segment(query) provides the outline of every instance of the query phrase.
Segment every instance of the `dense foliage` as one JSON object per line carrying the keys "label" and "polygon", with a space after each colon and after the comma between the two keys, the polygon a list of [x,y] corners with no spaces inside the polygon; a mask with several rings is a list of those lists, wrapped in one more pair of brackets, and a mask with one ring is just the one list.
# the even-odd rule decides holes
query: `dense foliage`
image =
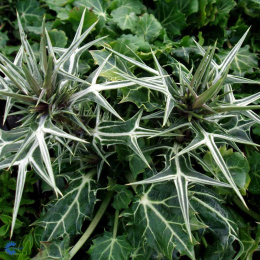
{"label": "dense foliage", "polygon": [[[259,0],[187,0],[183,1],[167,0],[150,1],[132,0],[63,0],[47,1],[27,0],[15,1],[0,1],[0,90],[3,124],[0,134],[0,259],[116,259],[250,259],[257,258],[260,238],[260,210],[259,206],[260,192],[259,155],[260,118],[257,111],[260,107],[258,54],[260,47],[258,24],[260,13]],[[12,257],[4,249],[10,240],[17,242]]]}

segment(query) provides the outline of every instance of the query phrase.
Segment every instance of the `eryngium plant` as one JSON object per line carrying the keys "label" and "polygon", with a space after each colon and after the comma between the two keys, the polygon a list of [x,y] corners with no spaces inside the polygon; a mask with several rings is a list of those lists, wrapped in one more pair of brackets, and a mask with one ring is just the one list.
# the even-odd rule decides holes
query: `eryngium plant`
{"label": "eryngium plant", "polygon": [[[61,167],[63,154],[68,150],[73,156],[81,149],[86,150],[87,137],[90,133],[88,125],[89,118],[95,117],[93,102],[107,110],[122,120],[120,116],[100,93],[103,90],[115,89],[133,85],[131,81],[97,83],[98,78],[109,57],[85,80],[78,77],[79,60],[82,53],[104,38],[100,38],[87,43],[80,47],[81,44],[94,27],[95,23],[82,33],[85,14],[84,10],[82,18],[71,45],[66,49],[53,47],[43,20],[40,48],[40,61],[38,62],[24,32],[18,13],[17,16],[20,35],[22,45],[13,63],[0,53],[0,70],[6,77],[0,77],[0,95],[6,99],[4,123],[13,105],[19,110],[16,114],[22,114],[21,126],[19,129],[7,132],[1,131],[0,155],[2,160],[0,164],[0,169],[9,168],[13,166],[18,166],[18,175],[11,235],[13,230],[25,182],[28,165],[31,165],[41,178],[54,189],[56,195],[61,194],[55,183],[55,177],[53,172],[51,158],[49,153],[50,149],[58,149],[59,155],[57,159]],[[105,160],[95,143],[93,149]],[[70,140],[79,144],[69,145]],[[82,118],[88,119],[82,122]]]}
{"label": "eryngium plant", "polygon": [[[183,64],[177,64],[179,81],[177,84],[172,77],[162,68],[153,52],[152,51],[155,65],[155,70],[144,63],[135,60],[113,50],[109,48],[106,48],[125,60],[146,71],[162,77],[160,84],[149,79],[141,79],[125,74],[119,74],[124,78],[131,81],[137,85],[163,93],[165,100],[165,109],[146,116],[142,119],[152,120],[162,118],[162,126],[168,125],[167,129],[152,137],[160,136],[174,131],[182,136],[177,138],[170,146],[164,144],[163,138],[162,145],[152,149],[165,149],[166,153],[163,155],[165,159],[165,168],[159,172],[154,171],[154,176],[143,180],[131,183],[132,185],[143,184],[152,184],[172,180],[176,188],[179,203],[189,237],[191,242],[193,241],[190,224],[189,204],[189,188],[191,183],[207,185],[217,185],[232,188],[245,206],[247,206],[217,146],[217,141],[224,145],[229,145],[238,151],[243,154],[236,143],[246,144],[258,147],[260,145],[254,143],[250,137],[250,127],[256,123],[260,124],[260,117],[251,110],[260,109],[260,105],[252,105],[252,103],[260,98],[260,92],[248,97],[238,100],[235,99],[232,87],[232,83],[236,83],[259,84],[259,82],[228,74],[230,65],[234,59],[248,32],[247,31],[224,59],[219,66],[213,59],[216,47],[209,47],[206,52],[196,41],[196,43],[203,57],[196,71],[189,71]],[[221,171],[222,176],[218,176],[211,171],[213,179],[194,170],[191,164],[191,157],[195,158],[198,162],[210,171],[200,156],[205,147],[209,150],[215,163]],[[148,201],[145,192],[142,198],[144,205],[153,205],[152,201]],[[181,243],[181,247],[185,248],[185,243]],[[220,179],[228,183],[219,182]]]}
{"label": "eryngium plant", "polygon": [[[226,234],[222,242],[225,247],[229,247],[235,240],[239,241],[241,248],[235,259],[243,255],[243,245],[238,236],[238,227],[231,219],[231,214],[222,214],[222,198],[205,186],[209,185],[233,189],[242,202],[246,204],[217,145],[229,145],[241,153],[238,143],[256,146],[250,138],[249,131],[252,124],[260,122],[259,116],[252,111],[260,106],[250,105],[260,97],[260,93],[238,100],[234,99],[232,83],[259,83],[254,81],[228,74],[229,67],[247,34],[245,34],[220,65],[213,60],[215,46],[206,51],[197,44],[203,58],[195,73],[190,71],[181,64],[176,63],[178,82],[165,71],[154,55],[155,68],[151,68],[143,62],[137,61],[112,50],[97,69],[84,80],[78,73],[80,55],[103,38],[94,40],[79,47],[96,24],[82,33],[84,13],[73,41],[67,49],[53,47],[43,22],[40,50],[40,61],[38,62],[27,40],[18,15],[18,23],[22,45],[13,63],[0,54],[0,68],[5,77],[1,79],[1,96],[6,99],[5,120],[13,106],[22,114],[21,127],[7,132],[1,130],[1,155],[0,169],[18,166],[18,176],[11,234],[14,228],[28,168],[30,165],[40,177],[53,188],[57,195],[62,193],[56,185],[53,164],[58,165],[60,169],[69,161],[73,164],[76,159],[81,160],[80,169],[67,173],[65,169],[63,176],[70,185],[48,210],[47,214],[34,223],[45,228],[40,240],[52,242],[53,248],[47,248],[44,256],[49,258],[70,259],[75,255],[104,213],[114,192],[116,193],[112,206],[116,209],[113,233],[107,232],[96,239],[88,252],[93,259],[149,259],[155,251],[171,260],[174,250],[195,260],[194,247],[197,242],[193,231],[204,229],[215,221],[219,221],[225,228]],[[137,156],[139,164],[144,163],[145,173],[150,178],[141,178],[127,174],[119,178],[130,181],[136,195],[134,196],[126,187],[109,183],[109,192],[85,234],[68,254],[71,245],[68,241],[68,235],[72,236],[80,233],[84,219],[91,219],[96,199],[97,188],[93,176],[99,179],[104,162],[116,169],[116,163],[111,158],[117,153],[120,157],[120,145],[128,146],[131,153],[128,158],[124,158],[124,166],[129,157]],[[127,87],[138,89],[144,87],[155,92],[163,97],[164,109],[151,114],[143,115],[143,109],[123,119],[100,92],[104,90],[120,89]],[[98,170],[91,170],[85,175],[83,161],[91,149],[102,158],[98,163]],[[123,80],[108,82],[99,78],[104,68],[109,62]],[[130,208],[122,212],[123,224],[127,221],[131,236],[117,236],[119,211],[127,208],[131,202]],[[205,148],[209,150],[213,159],[222,174],[216,174],[202,158]],[[131,71],[133,65],[149,73],[146,77],[135,76]],[[113,53],[122,58],[122,65],[119,69],[115,63],[110,63]],[[164,163],[163,167],[150,157],[151,152],[161,156]],[[192,164],[193,160],[205,170],[200,172]],[[156,145],[150,146],[150,141],[156,138]],[[142,150],[137,139],[143,139]],[[55,152],[58,156],[54,159],[50,154]]]}

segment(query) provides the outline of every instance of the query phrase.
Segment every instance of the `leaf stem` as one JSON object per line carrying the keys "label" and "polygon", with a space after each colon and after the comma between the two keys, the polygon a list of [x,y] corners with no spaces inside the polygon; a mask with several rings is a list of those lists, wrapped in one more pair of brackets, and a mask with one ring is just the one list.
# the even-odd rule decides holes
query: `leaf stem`
{"label": "leaf stem", "polygon": [[79,240],[70,251],[69,254],[69,259],[72,259],[74,256],[78,251],[84,244],[90,236],[96,227],[103,215],[105,211],[108,206],[114,192],[112,191],[108,191],[106,195],[95,216],[85,232]]}
{"label": "leaf stem", "polygon": [[[135,180],[132,175],[131,173],[127,173],[126,176],[127,181],[130,183],[136,182],[135,181]],[[131,186],[135,193],[136,193],[136,189],[137,185],[131,185]]]}
{"label": "leaf stem", "polygon": [[233,200],[236,205],[237,206],[248,215],[250,216],[257,221],[260,222],[260,214],[257,213],[252,210],[246,208],[237,197],[234,197]]}
{"label": "leaf stem", "polygon": [[202,237],[202,242],[205,248],[209,247],[208,246],[207,242],[205,238],[206,237]]}
{"label": "leaf stem", "polygon": [[114,225],[113,232],[113,238],[116,238],[117,234],[118,225],[119,215],[119,210],[116,210],[115,215]]}

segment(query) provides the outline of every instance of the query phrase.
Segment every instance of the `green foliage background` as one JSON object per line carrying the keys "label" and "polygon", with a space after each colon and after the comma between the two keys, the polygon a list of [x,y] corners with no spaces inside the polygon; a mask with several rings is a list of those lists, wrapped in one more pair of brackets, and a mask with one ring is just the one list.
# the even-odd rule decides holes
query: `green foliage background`
{"label": "green foliage background", "polygon": [[[150,66],[154,64],[151,48],[160,62],[170,74],[177,75],[176,65],[179,60],[188,68],[198,65],[201,57],[193,38],[202,46],[213,45],[217,38],[217,53],[216,58],[219,63],[251,25],[250,32],[230,68],[233,75],[242,76],[254,80],[260,77],[259,61],[260,41],[259,25],[260,13],[260,0],[160,0],[156,1],[126,0],[66,0],[43,1],[32,0],[12,1],[0,0],[0,52],[13,60],[20,45],[16,9],[20,15],[22,23],[37,57],[39,47],[42,19],[44,14],[46,18],[46,26],[54,46],[63,48],[71,44],[85,7],[87,8],[83,30],[99,20],[95,28],[87,40],[93,40],[104,36],[108,36],[94,46],[91,51],[84,53],[80,61],[79,71],[82,76],[93,71],[108,57],[109,53],[103,46],[109,46],[114,50],[133,58],[139,57]],[[9,240],[16,174],[9,171],[2,171],[0,177],[0,259],[42,259],[66,259],[70,246],[76,243],[97,210],[96,204],[104,198],[104,187],[108,187],[114,194],[111,205],[94,233],[76,256],[80,259],[110,259],[108,253],[113,243],[113,224],[115,211],[120,211],[118,234],[111,254],[116,259],[186,259],[175,250],[170,254],[177,244],[178,252],[187,253],[176,241],[166,250],[158,245],[166,244],[172,234],[167,234],[164,238],[159,236],[164,225],[155,226],[161,221],[154,219],[155,212],[161,211],[167,221],[181,222],[181,211],[175,197],[176,192],[169,182],[149,187],[138,187],[136,193],[128,186],[123,185],[128,182],[121,176],[129,174],[129,168],[134,180],[141,174],[149,178],[149,172],[144,162],[127,148],[119,144],[111,155],[110,168],[105,165],[99,180],[86,181],[83,176],[89,169],[78,170],[82,164],[64,164],[61,171],[63,175],[58,180],[59,188],[64,190],[64,197],[57,202],[49,186],[40,182],[32,171],[27,175],[26,184],[13,239],[22,248],[11,258],[4,252],[4,246]],[[220,146],[220,151],[249,207],[254,213],[249,213],[234,196],[233,192],[220,188],[194,187],[191,202],[194,211],[191,218],[192,228],[196,233],[196,239],[199,243],[195,248],[196,259],[232,259],[240,249],[237,242],[233,243],[231,232],[232,223],[229,225],[217,215],[210,214],[202,202],[207,200],[228,219],[239,226],[238,234],[246,250],[240,259],[253,259],[253,253],[257,260],[260,236],[259,220],[260,182],[260,153],[249,145],[242,147],[245,157],[224,146]],[[111,91],[105,95],[123,113],[119,114],[129,119],[141,108],[146,112],[152,112],[162,108],[160,97],[150,89],[129,87],[118,91]],[[159,202],[147,211],[155,234],[161,241],[157,245],[150,238],[144,245],[136,238],[147,232],[148,237],[153,236],[146,230],[142,230],[142,219],[146,209],[145,204],[139,205],[138,199],[144,191],[150,199]],[[51,234],[52,226],[60,220],[53,218],[53,212],[62,212],[68,204],[76,203],[74,191],[81,202],[82,214],[79,222],[72,222],[74,212],[72,207],[65,229],[58,228],[55,234]],[[112,80],[121,79],[114,66],[125,67],[117,58],[111,58],[104,68],[101,75]],[[235,85],[235,98],[242,98],[258,92],[258,85]],[[204,156],[201,165],[196,165],[210,174],[212,170],[218,177],[219,171],[211,156],[208,151]],[[84,159],[84,163],[90,168],[99,162],[99,158],[95,153]],[[176,211],[170,217],[160,200],[172,197],[168,207],[175,207]],[[254,141],[260,144],[260,125],[255,125],[251,134]],[[135,212],[134,223],[130,223],[126,231],[127,218]],[[200,219],[204,224],[198,223],[195,217],[198,208],[200,208]],[[146,159],[149,163],[153,156],[152,152],[146,154]],[[9,129],[16,118],[10,117],[8,123]],[[131,70],[141,74],[138,69],[129,63]],[[144,140],[139,141],[140,148],[145,147]],[[54,165],[55,174],[59,174],[58,165]],[[205,170],[203,160],[210,167]],[[156,145],[151,138],[149,146]],[[52,240],[51,244],[38,242]],[[162,167],[159,159],[155,162]],[[176,233],[182,234],[181,227]]]}

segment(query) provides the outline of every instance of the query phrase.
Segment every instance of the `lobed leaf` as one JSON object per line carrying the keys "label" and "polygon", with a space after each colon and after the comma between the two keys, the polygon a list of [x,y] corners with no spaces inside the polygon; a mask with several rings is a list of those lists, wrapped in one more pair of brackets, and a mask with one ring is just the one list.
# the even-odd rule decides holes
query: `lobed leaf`
{"label": "lobed leaf", "polygon": [[69,188],[64,192],[63,197],[56,201],[48,210],[46,214],[35,222],[34,225],[40,226],[44,228],[41,237],[41,241],[49,241],[57,239],[57,238],[75,235],[81,233],[81,229],[84,219],[91,219],[95,203],[96,203],[96,194],[95,190],[96,186],[93,176],[95,173],[95,171],[91,171],[85,175],[81,173],[75,173],[74,171],[70,173],[69,172],[62,175],[64,177],[69,181]]}
{"label": "lobed leaf", "polygon": [[97,260],[106,260],[106,259],[110,260],[117,259],[128,260],[131,252],[132,251],[132,247],[128,241],[127,240],[127,236],[123,235],[124,236],[119,236],[115,238],[113,237],[112,233],[106,231],[103,235],[93,240],[93,244],[88,251],[88,253],[90,256],[89,260],[90,259]]}
{"label": "lobed leaf", "polygon": [[128,216],[133,224],[132,229],[136,242],[145,239],[150,246],[170,259],[171,259],[174,248],[182,255],[186,255],[192,259],[195,259],[193,244],[190,240],[188,234],[183,227],[183,219],[179,205],[176,189],[172,183],[169,182],[164,184],[153,184],[142,188],[139,197],[137,197],[129,211],[123,215]]}

